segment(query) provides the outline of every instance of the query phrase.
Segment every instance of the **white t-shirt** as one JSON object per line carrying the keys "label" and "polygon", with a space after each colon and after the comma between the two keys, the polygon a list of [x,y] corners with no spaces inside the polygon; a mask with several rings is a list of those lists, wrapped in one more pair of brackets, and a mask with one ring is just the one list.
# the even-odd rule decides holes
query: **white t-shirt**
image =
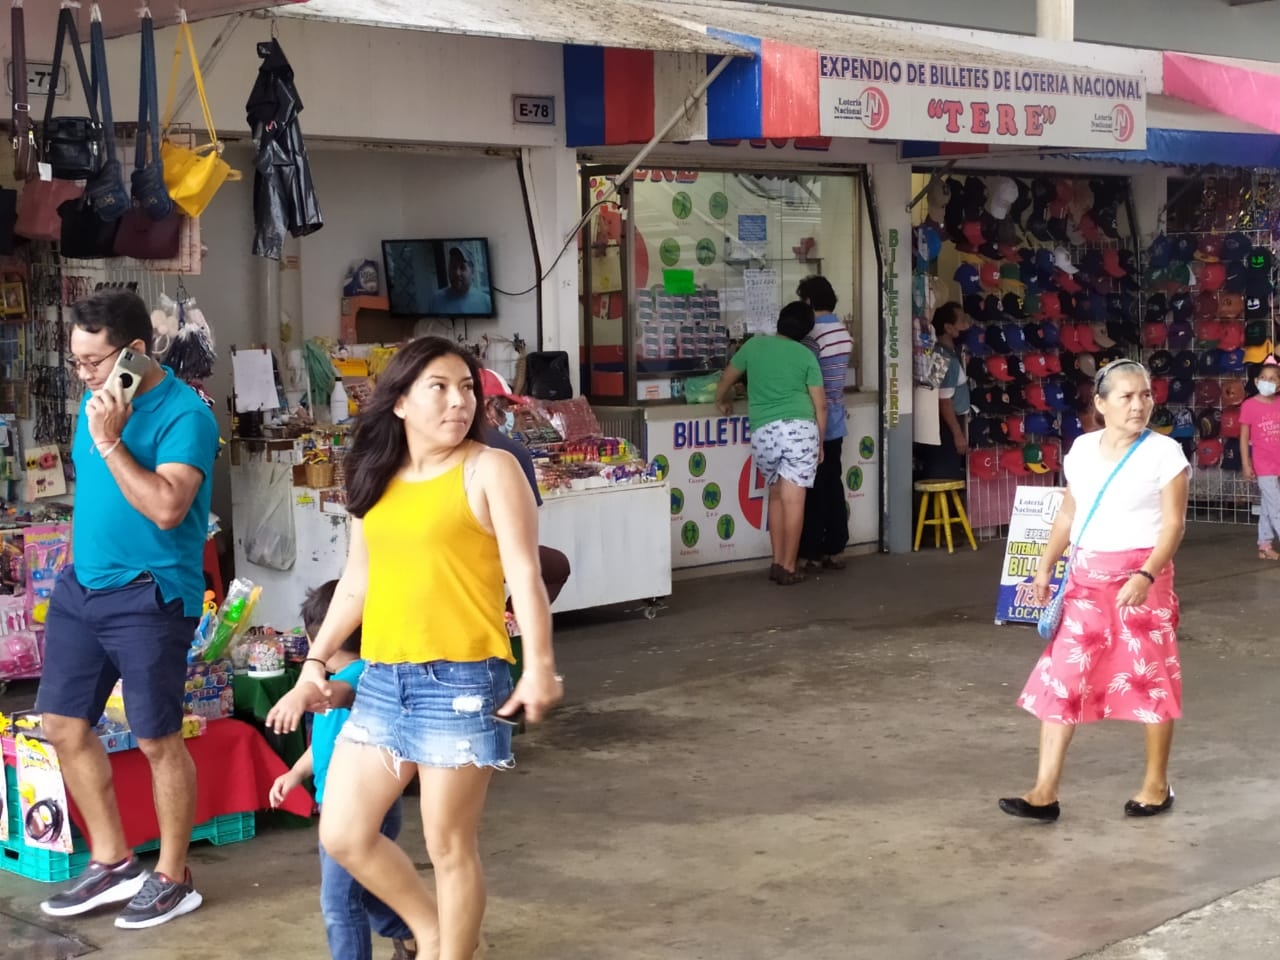
{"label": "white t-shirt", "polygon": [[1152,432],[1132,454],[1107,488],[1085,532],[1083,544],[1079,542],[1080,532],[1100,490],[1117,464],[1103,459],[1099,446],[1105,431],[1099,430],[1079,436],[1064,459],[1064,471],[1076,505],[1070,542],[1085,549],[1100,551],[1123,551],[1156,546],[1162,523],[1161,492],[1167,484],[1190,467],[1179,443],[1167,436]]}

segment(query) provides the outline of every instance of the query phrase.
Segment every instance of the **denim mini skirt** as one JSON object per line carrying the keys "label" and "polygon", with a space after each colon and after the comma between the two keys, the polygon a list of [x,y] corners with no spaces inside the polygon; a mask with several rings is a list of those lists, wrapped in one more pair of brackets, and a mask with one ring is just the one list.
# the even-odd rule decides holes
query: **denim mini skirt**
{"label": "denim mini skirt", "polygon": [[424,767],[457,768],[472,766],[508,769],[514,766],[511,725],[493,719],[494,712],[509,698],[513,687],[507,662],[497,658],[473,662],[434,661],[425,663],[369,663],[360,679],[353,708],[337,740],[385,749],[396,764],[406,761]]}

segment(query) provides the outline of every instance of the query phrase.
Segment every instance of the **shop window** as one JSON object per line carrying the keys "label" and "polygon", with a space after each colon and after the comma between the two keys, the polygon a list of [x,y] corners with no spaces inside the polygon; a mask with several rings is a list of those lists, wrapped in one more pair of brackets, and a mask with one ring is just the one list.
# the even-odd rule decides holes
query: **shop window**
{"label": "shop window", "polygon": [[[807,275],[825,275],[838,296],[837,311],[857,337],[854,277],[858,267],[859,217],[857,183],[849,176],[641,168],[622,197],[622,206],[610,203],[596,210],[585,233],[583,317],[584,387],[596,401],[624,403],[682,400],[687,379],[719,374],[736,344],[753,333],[774,333],[780,307],[796,298],[796,286]],[[589,173],[584,180],[584,201],[595,202],[609,182],[605,173]]]}

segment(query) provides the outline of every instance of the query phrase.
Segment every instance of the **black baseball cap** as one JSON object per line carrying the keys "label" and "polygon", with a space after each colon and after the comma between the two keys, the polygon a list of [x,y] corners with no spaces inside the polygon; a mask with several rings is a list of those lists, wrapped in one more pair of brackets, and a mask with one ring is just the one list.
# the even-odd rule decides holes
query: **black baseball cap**
{"label": "black baseball cap", "polygon": [[1167,350],[1157,350],[1151,354],[1148,360],[1148,366],[1152,376],[1168,376],[1172,374],[1174,366],[1173,354]]}

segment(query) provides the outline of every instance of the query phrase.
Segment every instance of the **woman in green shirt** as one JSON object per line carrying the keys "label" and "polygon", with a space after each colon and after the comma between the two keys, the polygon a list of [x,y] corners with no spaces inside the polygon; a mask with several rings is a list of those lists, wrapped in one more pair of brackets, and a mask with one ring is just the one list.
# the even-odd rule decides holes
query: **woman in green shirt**
{"label": "woman in green shirt", "polygon": [[725,416],[733,414],[732,389],[738,381],[747,376],[748,413],[754,462],[769,487],[767,521],[772,549],[770,579],[781,585],[792,585],[805,579],[797,565],[807,489],[811,487],[822,456],[821,437],[825,434],[826,404],[821,371],[813,352],[801,343],[814,327],[814,311],[806,304],[797,300],[784,307],[779,315],[777,336],[756,336],[746,340],[727,365],[717,389],[716,404]]}

